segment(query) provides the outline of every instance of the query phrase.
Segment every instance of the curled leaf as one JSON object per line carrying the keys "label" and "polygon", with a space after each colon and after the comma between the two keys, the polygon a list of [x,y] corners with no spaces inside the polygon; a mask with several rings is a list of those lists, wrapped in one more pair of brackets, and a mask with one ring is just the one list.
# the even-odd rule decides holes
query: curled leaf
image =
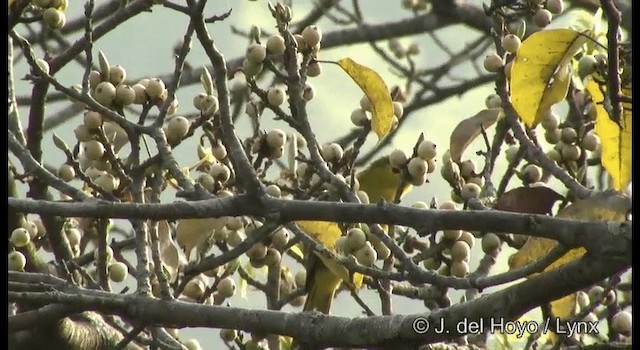
{"label": "curled leaf", "polygon": [[571,29],[554,29],[536,32],[523,41],[512,64],[510,82],[512,105],[522,120],[527,126],[532,127],[536,125],[549,113],[551,106],[563,100],[567,94],[571,76],[571,59],[587,40],[587,35]]}
{"label": "curled leaf", "polygon": [[503,112],[501,108],[492,108],[490,109],[486,109],[469,118],[462,120],[454,129],[450,137],[450,148],[449,148],[451,159],[456,162],[460,162],[462,154],[469,145],[481,134],[481,130],[484,128],[485,130],[501,118],[504,116]]}
{"label": "curled leaf", "polygon": [[54,132],[52,136],[54,144],[57,148],[66,153],[69,152],[69,148],[65,141],[63,140]]}
{"label": "curled leaf", "polygon": [[391,129],[394,115],[393,103],[387,86],[379,74],[373,70],[365,66],[359,64],[348,58],[344,58],[338,61],[338,65],[352,78],[363,91],[371,103],[373,111],[372,116],[372,130],[381,138],[385,136]]}
{"label": "curled leaf", "polygon": [[172,284],[177,278],[179,269],[183,266],[187,264],[186,258],[180,253],[178,248],[171,236],[171,233],[168,221],[164,220],[158,222],[158,235],[160,247],[160,253],[162,261],[168,275],[168,279]]}
{"label": "curled leaf", "polygon": [[512,190],[505,193],[499,198],[494,206],[495,210],[546,215],[550,214],[555,203],[564,199],[564,197],[548,187],[520,187]]}
{"label": "curled leaf", "polygon": [[207,66],[202,66],[202,71],[200,75],[200,81],[207,95],[213,95],[214,86],[213,85],[213,81],[211,76],[210,73],[206,67]]}

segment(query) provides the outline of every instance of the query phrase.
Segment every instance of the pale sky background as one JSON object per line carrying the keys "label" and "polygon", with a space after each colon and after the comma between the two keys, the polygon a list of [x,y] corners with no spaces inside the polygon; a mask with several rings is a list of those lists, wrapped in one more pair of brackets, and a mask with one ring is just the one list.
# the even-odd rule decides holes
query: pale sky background
{"label": "pale sky background", "polygon": [[[188,23],[188,17],[158,6],[152,12],[141,14],[99,40],[94,46],[94,59],[99,49],[105,52],[111,64],[118,64],[126,67],[128,78],[143,78],[166,74],[175,68],[171,49],[183,36]],[[331,141],[338,135],[337,130],[349,130],[352,126],[349,116],[363,94],[349,77],[336,67],[324,66],[321,76],[309,79],[316,89],[316,98],[307,105],[309,117],[320,143]],[[442,151],[448,148],[448,136],[459,121],[484,109],[484,98],[493,91],[492,83],[414,113],[391,145],[409,152],[421,132],[437,144],[440,152],[437,158],[439,163]],[[242,30],[249,30],[252,25],[258,25],[266,31],[273,32],[275,24],[268,11],[266,1],[229,0],[225,1],[210,1],[207,7],[207,14],[219,14],[233,7],[232,15],[225,22],[208,25],[212,37],[226,58],[235,58],[244,54],[247,43],[246,39],[233,35],[229,29],[232,24]],[[384,62],[364,44],[319,51],[321,59],[336,60],[347,56],[362,64],[375,69],[385,80],[388,86],[403,82],[392,74]],[[411,13],[401,8],[400,1],[361,1],[364,16],[368,24],[388,22],[410,17]],[[408,206],[418,200],[429,202],[434,195],[440,203],[450,198],[450,189],[437,170],[429,179],[430,183],[415,189],[402,200]],[[447,57],[427,35],[399,38],[404,45],[417,41],[422,52],[414,59],[419,66],[431,67],[442,63]],[[455,51],[476,38],[478,34],[458,26],[451,26],[438,32],[438,36]],[[217,330],[207,329],[182,329],[180,333],[181,340],[196,336],[204,349],[217,349],[222,347]],[[335,299],[332,314],[343,316],[361,316],[361,308],[344,292]],[[198,84],[181,88],[176,95],[180,103],[179,113],[193,113],[192,98],[203,89]],[[195,149],[196,137],[174,149],[181,166],[191,166],[198,160]],[[267,308],[263,295],[250,292],[246,300],[237,295],[229,300],[233,306],[252,308]],[[393,305],[395,313],[413,313],[425,310],[422,302],[394,296]],[[82,70],[72,62],[55,77],[68,86],[81,83]],[[58,165],[64,160],[62,153],[52,147],[50,131],[45,137],[45,159],[49,164]],[[75,143],[73,130],[81,121],[80,116],[56,129],[56,133],[70,144]],[[187,60],[194,68],[209,63],[196,40]],[[311,0],[293,0],[294,21],[302,18],[312,7]],[[363,290],[359,293],[375,312],[380,313],[379,300],[375,292]],[[262,118],[263,129],[277,127],[288,130],[286,124],[273,122],[273,113],[266,111]],[[475,151],[485,148],[479,139],[465,154],[465,158],[473,158],[480,169],[484,163],[480,157],[475,156]],[[513,250],[509,248],[504,250],[492,273],[504,272],[507,268],[506,260]],[[83,12],[84,1],[70,1],[69,19]],[[482,254],[478,240],[471,257],[471,271],[475,270]],[[504,159],[502,155],[494,172],[494,182],[496,186],[505,170]],[[240,117],[238,128],[242,139],[249,133],[248,117]],[[16,88],[20,97],[30,92],[29,83],[17,80]],[[317,23],[325,33],[338,28],[325,19]],[[65,102],[49,105],[47,113],[52,114],[69,104]],[[22,63],[14,72],[19,80],[27,71]],[[28,109],[20,108],[21,118],[26,129]],[[372,133],[365,147],[370,149],[376,138]],[[164,201],[173,201],[173,194],[164,193]],[[454,302],[459,301],[460,291],[451,295]],[[511,187],[520,186],[518,179],[511,180]],[[287,305],[285,311],[301,311]],[[387,42],[379,42],[380,46],[386,49]],[[115,291],[125,287],[114,284]],[[343,5],[350,8],[350,2],[342,1]],[[134,286],[130,277],[125,283]],[[292,269],[299,269],[293,262]],[[469,75],[469,71],[457,73]],[[266,79],[259,84],[264,87]],[[492,139],[493,129],[488,133]]]}

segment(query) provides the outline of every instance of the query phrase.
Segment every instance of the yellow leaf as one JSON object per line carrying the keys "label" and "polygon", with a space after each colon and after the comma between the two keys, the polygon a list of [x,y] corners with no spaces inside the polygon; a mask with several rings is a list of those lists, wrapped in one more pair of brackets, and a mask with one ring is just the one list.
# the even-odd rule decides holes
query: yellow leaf
{"label": "yellow leaf", "polygon": [[524,41],[518,50],[512,66],[510,82],[512,105],[520,117],[527,126],[532,127],[538,123],[549,113],[551,106],[563,100],[566,96],[568,89],[571,75],[570,60],[587,40],[587,35],[570,29],[553,29],[534,33]]}
{"label": "yellow leaf", "polygon": [[224,218],[187,219],[179,220],[176,229],[176,240],[179,247],[182,248],[188,260],[192,250],[194,248],[204,241],[216,230],[220,229],[226,225],[228,219]]}
{"label": "yellow leaf", "polygon": [[[392,171],[388,156],[379,158],[375,161],[367,168],[356,175],[360,185],[360,190],[366,192],[369,198],[370,203],[376,203],[382,199],[393,204],[395,198],[396,192],[402,181],[402,177],[400,173]],[[412,185],[407,182],[404,186],[402,194],[405,194],[412,189]]]}
{"label": "yellow leaf", "polygon": [[[575,202],[560,211],[555,217],[562,218],[568,218],[583,221],[595,222],[608,221],[625,221],[627,212],[631,207],[631,199],[619,193],[603,192],[586,199]],[[509,264],[511,269],[522,267],[541,258],[557,245],[556,241],[540,237],[531,237],[518,252],[509,259]],[[576,310],[576,302],[575,293],[566,296],[551,303],[553,315],[564,320],[574,315]],[[587,251],[583,247],[571,250],[548,266],[544,271],[550,271],[579,258]]]}
{"label": "yellow leaf", "polygon": [[279,340],[280,348],[283,350],[290,350],[292,346],[293,338],[286,336],[279,336]]}
{"label": "yellow leaf", "polygon": [[504,116],[503,112],[501,108],[493,108],[491,109],[486,109],[469,118],[462,120],[454,129],[450,137],[450,156],[453,161],[460,162],[462,154],[472,141],[481,134],[481,128],[486,129]]}
{"label": "yellow leaf", "polygon": [[304,258],[304,254],[298,245],[294,245],[289,248],[289,249],[292,253],[296,254],[300,259]]}
{"label": "yellow leaf", "polygon": [[[612,181],[612,187],[616,190],[621,191],[626,188],[631,179],[631,142],[632,120],[631,105],[623,104],[622,123],[622,127],[612,120],[603,105],[604,96],[597,83],[589,79],[585,85],[596,107],[597,116],[596,117],[595,131],[601,140],[601,161],[602,165],[607,171],[611,177]],[[631,94],[630,89],[622,92],[630,98]]]}
{"label": "yellow leaf", "polygon": [[367,67],[361,65],[348,58],[344,58],[338,61],[338,65],[354,80],[363,91],[371,103],[373,111],[372,116],[372,130],[377,134],[379,138],[383,137],[391,130],[394,113],[393,104],[389,90],[384,81],[377,72]]}

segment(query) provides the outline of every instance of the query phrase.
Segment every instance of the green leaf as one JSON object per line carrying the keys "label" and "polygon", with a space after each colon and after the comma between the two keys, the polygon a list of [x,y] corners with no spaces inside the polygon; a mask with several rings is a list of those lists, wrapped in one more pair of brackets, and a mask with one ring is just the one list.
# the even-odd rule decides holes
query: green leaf
{"label": "green leaf", "polygon": [[213,95],[214,86],[213,85],[213,81],[211,76],[206,66],[203,66],[202,71],[200,76],[200,80],[205,91],[207,95]]}
{"label": "green leaf", "polygon": [[99,51],[99,63],[101,78],[102,81],[109,81],[110,71],[110,65],[105,54],[101,51]]}
{"label": "green leaf", "polygon": [[563,100],[566,96],[571,78],[571,60],[588,38],[584,33],[569,29],[553,29],[534,33],[524,41],[518,50],[512,66],[510,83],[512,104],[522,121],[529,127],[534,127],[549,113],[551,106]]}

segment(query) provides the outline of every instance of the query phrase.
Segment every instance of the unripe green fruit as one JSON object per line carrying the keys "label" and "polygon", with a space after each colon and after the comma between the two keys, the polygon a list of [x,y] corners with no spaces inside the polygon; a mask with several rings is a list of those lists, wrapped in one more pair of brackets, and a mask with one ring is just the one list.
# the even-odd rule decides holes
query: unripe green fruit
{"label": "unripe green fruit", "polygon": [[541,126],[546,130],[553,130],[558,129],[560,123],[559,118],[555,113],[551,112],[545,116],[542,120],[541,122]]}
{"label": "unripe green fruit", "polygon": [[339,161],[343,157],[344,153],[343,147],[336,143],[330,143],[324,145],[321,150],[321,154],[325,161],[329,163],[333,163]]}
{"label": "unripe green fruit", "polygon": [[467,261],[469,260],[470,252],[470,248],[469,246],[466,242],[459,240],[455,242],[454,243],[450,249],[450,254],[453,261]]}
{"label": "unripe green fruit", "polygon": [[68,182],[72,181],[75,177],[75,170],[72,165],[66,164],[62,164],[58,169],[57,173],[59,178],[61,178],[64,182]]}
{"label": "unripe green fruit", "polygon": [[505,152],[505,154],[507,161],[511,164],[515,163],[516,157],[517,151],[518,153],[519,147],[516,145],[510,145]]}
{"label": "unripe green fruit", "polygon": [[575,145],[571,145],[563,144],[561,149],[561,153],[562,157],[565,161],[576,161],[580,158],[581,154],[581,150],[579,146]]}
{"label": "unripe green fruit", "polygon": [[90,140],[85,143],[84,144],[84,154],[88,159],[92,160],[96,160],[102,158],[105,152],[105,148],[103,144],[96,140]]}
{"label": "unripe green fruit", "polygon": [[130,85],[121,84],[116,87],[116,93],[114,101],[120,105],[125,106],[131,105],[135,102],[136,98],[136,92]]}
{"label": "unripe green fruit", "polygon": [[271,36],[267,39],[266,46],[267,51],[272,54],[279,55],[281,55],[285,53],[286,47],[284,38],[280,35],[275,34]]}
{"label": "unripe green fruit", "polygon": [[108,274],[111,281],[116,282],[123,282],[127,276],[128,272],[128,268],[127,265],[121,262],[115,262],[111,264],[110,264],[108,268]]}
{"label": "unripe green fruit", "polygon": [[167,140],[171,142],[175,142],[180,140],[184,138],[188,133],[190,126],[189,120],[182,116],[175,116],[168,120],[167,127]]}
{"label": "unripe green fruit", "polygon": [[161,79],[157,78],[153,78],[148,81],[148,85],[146,87],[146,93],[150,99],[157,99],[161,97],[165,92],[166,89],[165,84]]}
{"label": "unripe green fruit", "polygon": [[112,84],[116,86],[123,83],[125,81],[126,77],[126,71],[123,67],[119,65],[114,65],[116,66],[111,66],[109,70],[109,80]]}
{"label": "unripe green fruit", "polygon": [[627,311],[620,311],[613,316],[611,326],[614,332],[619,333],[628,337],[631,333],[632,325],[632,314]]}
{"label": "unripe green fruit", "polygon": [[221,329],[220,332],[220,337],[225,343],[229,343],[233,341],[237,338],[237,331],[234,329]]}
{"label": "unripe green fruit", "polygon": [[558,15],[562,13],[564,9],[564,1],[562,0],[547,0],[546,4],[546,8],[554,15]]}
{"label": "unripe green fruit", "polygon": [[439,269],[441,265],[441,261],[437,259],[433,258],[428,258],[422,261],[423,266],[425,269],[433,271]]}
{"label": "unripe green fruit", "polygon": [[269,147],[273,149],[276,149],[283,146],[286,142],[287,138],[287,136],[285,132],[279,129],[271,129],[266,135],[266,141]]}
{"label": "unripe green fruit", "polygon": [[256,260],[260,260],[264,259],[267,253],[267,248],[263,243],[259,242],[257,243],[256,243],[246,251],[246,255],[251,259]]}
{"label": "unripe green fruit", "polygon": [[457,241],[461,236],[462,234],[462,230],[446,230],[444,231],[443,232],[443,238],[447,240],[453,241]]}
{"label": "unripe green fruit", "polygon": [[113,175],[106,173],[99,176],[94,180],[95,184],[99,187],[104,191],[108,193],[112,193],[118,186],[119,182]]}
{"label": "unripe green fruit", "polygon": [[284,90],[280,88],[276,87],[271,87],[267,92],[267,100],[270,105],[274,107],[280,106],[284,103],[286,96],[286,94]]}
{"label": "unripe green fruit", "polygon": [[366,241],[366,235],[362,229],[358,228],[352,228],[348,230],[346,237],[346,244],[347,248],[351,251],[357,251],[365,245]]}
{"label": "unripe green fruit", "polygon": [[244,233],[240,230],[231,230],[227,236],[226,240],[227,244],[231,247],[235,247],[239,245],[244,241],[245,237]]}
{"label": "unripe green fruit", "polygon": [[502,102],[500,97],[499,95],[494,93],[494,94],[489,95],[485,100],[485,104],[487,108],[499,108],[502,106]]}
{"label": "unripe green fruit", "polygon": [[373,247],[369,244],[365,244],[362,248],[358,249],[354,254],[356,258],[358,263],[365,266],[372,266],[377,259],[377,253]]}
{"label": "unripe green fruit", "polygon": [[521,40],[520,39],[517,35],[513,34],[506,34],[502,39],[502,46],[505,50],[505,51],[509,53],[514,54],[516,53],[521,44]]}
{"label": "unripe green fruit", "polygon": [[460,194],[461,198],[466,201],[472,198],[477,198],[481,191],[481,187],[474,183],[466,183],[461,189]]}
{"label": "unripe green fruit", "polygon": [[312,47],[318,44],[322,39],[322,31],[315,25],[312,25],[308,26],[303,30],[301,34],[304,41],[307,45],[308,47]]}
{"label": "unripe green fruit", "polygon": [[304,88],[302,89],[301,94],[302,99],[308,102],[309,101],[310,101],[314,98],[315,94],[315,90],[313,86],[309,83],[306,83]]}
{"label": "unripe green fruit", "polygon": [[13,245],[14,246],[19,248],[25,246],[30,242],[31,238],[27,229],[20,227],[12,231],[10,240]]}
{"label": "unripe green fruit", "polygon": [[534,13],[533,18],[533,23],[540,28],[544,28],[550,24],[552,20],[553,15],[549,10],[545,9],[539,9]]}
{"label": "unripe green fruit", "polygon": [[469,266],[467,262],[465,261],[453,261],[450,266],[450,274],[453,276],[463,278],[461,277],[466,277],[469,273]]}
{"label": "unripe green fruit", "polygon": [[504,64],[503,60],[500,56],[495,53],[491,53],[484,58],[483,65],[484,67],[488,72],[495,73],[499,71],[503,68]]}
{"label": "unripe green fruit", "polygon": [[189,339],[184,343],[185,347],[189,350],[202,350],[202,348],[198,340],[194,339]]}
{"label": "unripe green fruit", "polygon": [[403,150],[399,149],[395,149],[390,153],[389,158],[390,165],[394,168],[398,169],[403,167],[404,165],[407,161],[407,156],[405,152]]}
{"label": "unripe green fruit", "polygon": [[458,241],[462,241],[466,243],[470,248],[472,250],[475,244],[475,238],[473,234],[471,232],[467,231],[462,231],[462,233],[458,239]]}
{"label": "unripe green fruit", "polygon": [[440,171],[441,176],[446,180],[450,182],[456,182],[458,179],[460,175],[460,171],[459,166],[458,164],[449,160],[448,161],[444,161],[443,166]]}
{"label": "unripe green fruit", "polygon": [[463,178],[467,179],[475,175],[476,167],[475,162],[472,161],[474,160],[469,159],[464,161],[459,164],[460,174]]}
{"label": "unripe green fruit", "polygon": [[221,279],[216,288],[217,292],[219,293],[222,298],[229,298],[233,296],[235,294],[236,290],[236,285],[234,280],[230,277],[226,277],[223,279]]}
{"label": "unripe green fruit", "polygon": [[407,170],[410,175],[411,175],[412,179],[420,179],[424,174],[425,176],[428,166],[428,164],[422,159],[418,157],[413,157],[407,164]]}
{"label": "unripe green fruit", "polygon": [[575,129],[570,127],[566,127],[562,129],[561,134],[561,141],[566,144],[573,144],[577,139],[577,133]]}
{"label": "unripe green fruit", "polygon": [[499,248],[502,243],[499,236],[494,233],[488,232],[490,233],[488,233],[482,237],[481,246],[482,244],[482,251],[486,254],[491,254],[496,251],[495,250]]}
{"label": "unripe green fruit", "polygon": [[581,145],[585,150],[593,152],[597,150],[600,144],[600,139],[598,135],[597,136],[594,132],[590,132],[586,134],[585,135],[581,141]]}
{"label": "unripe green fruit", "polygon": [[557,144],[560,140],[561,136],[561,132],[558,128],[553,130],[546,130],[544,134],[545,141],[550,144]]}
{"label": "unripe green fruit", "polygon": [[523,168],[522,175],[522,179],[527,183],[534,183],[540,181],[540,180],[542,176],[542,169],[539,167],[533,164],[528,164]]}
{"label": "unripe green fruit", "polygon": [[310,77],[316,77],[320,75],[322,71],[322,69],[320,63],[316,61],[313,61],[308,64],[307,71],[307,76]]}
{"label": "unripe green fruit", "polygon": [[247,60],[248,60],[255,64],[259,64],[263,62],[266,57],[266,47],[260,44],[255,43],[250,45],[249,46],[246,51],[246,56]]}
{"label": "unripe green fruit", "polygon": [[23,225],[22,223],[22,228],[27,230],[27,232],[30,236],[30,240],[33,240],[40,236],[44,235],[45,234],[40,235],[40,232],[46,232],[46,229],[44,228],[42,223],[40,219],[37,219],[33,221],[30,220],[24,221]]}
{"label": "unripe green fruit", "polygon": [[116,94],[116,89],[114,85],[109,82],[100,82],[93,92],[93,96],[96,101],[101,104],[107,107],[111,105],[115,98]]}
{"label": "unripe green fruit", "polygon": [[579,76],[584,77],[588,76],[596,72],[598,66],[598,62],[596,58],[592,55],[583,55],[578,62],[578,72]]}
{"label": "unripe green fruit", "polygon": [[[106,263],[109,264],[113,257],[113,255],[114,253],[112,248],[108,245],[106,247]],[[97,261],[99,260],[99,249],[96,248],[94,251],[94,260]]]}
{"label": "unripe green fruit", "polygon": [[263,64],[261,63],[256,63],[247,59],[245,59],[242,66],[242,70],[244,74],[247,78],[251,78],[256,76],[262,72],[263,68]]}
{"label": "unripe green fruit", "polygon": [[42,59],[36,59],[35,61],[37,65],[42,71],[48,75],[50,72],[50,67],[47,61],[46,61]]}
{"label": "unripe green fruit", "polygon": [[225,182],[229,180],[231,173],[230,169],[225,165],[223,164],[217,163],[212,165],[210,171],[210,175],[216,180],[221,182]]}
{"label": "unripe green fruit", "polygon": [[437,154],[436,148],[436,144],[431,141],[427,140],[425,140],[419,144],[417,151],[417,155],[421,158],[425,160],[430,160],[435,158]]}
{"label": "unripe green fruit", "polygon": [[26,258],[21,252],[17,251],[13,251],[8,254],[8,270],[13,271],[23,271],[26,265]]}
{"label": "unripe green fruit", "polygon": [[54,29],[58,29],[64,26],[66,22],[66,17],[65,13],[55,8],[52,7],[45,9],[42,15],[43,20],[50,28]]}
{"label": "unripe green fruit", "polygon": [[140,105],[146,103],[148,100],[148,96],[146,92],[146,88],[144,85],[140,84],[136,84],[132,86],[132,88],[135,93],[134,104],[138,104]]}
{"label": "unripe green fruit", "polygon": [[440,204],[439,209],[442,210],[455,210],[457,209],[455,203],[451,201],[444,201],[444,202]]}
{"label": "unripe green fruit", "polygon": [[280,250],[280,249],[284,249],[288,243],[290,238],[290,235],[289,230],[283,227],[276,231],[271,238],[271,244],[276,248]]}
{"label": "unripe green fruit", "polygon": [[355,126],[360,127],[364,126],[365,125],[369,122],[369,118],[365,111],[360,108],[356,108],[358,109],[353,110],[350,116],[351,121]]}

